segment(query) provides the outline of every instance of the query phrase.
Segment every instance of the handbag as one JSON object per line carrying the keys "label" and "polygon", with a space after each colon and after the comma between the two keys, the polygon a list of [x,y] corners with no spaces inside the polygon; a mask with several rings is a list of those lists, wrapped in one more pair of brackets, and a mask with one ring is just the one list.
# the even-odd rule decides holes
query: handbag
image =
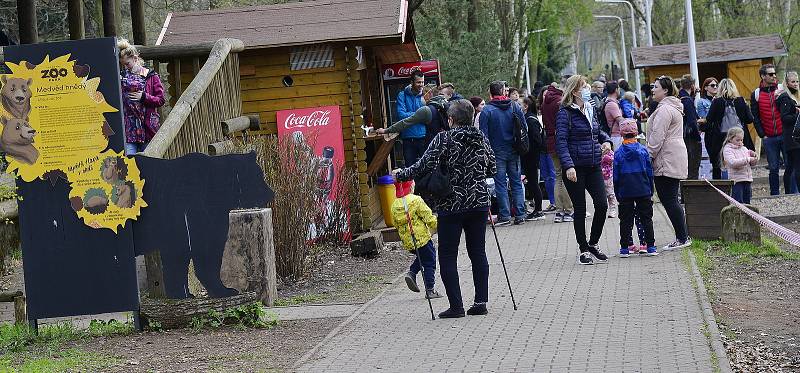
{"label": "handbag", "polygon": [[432,197],[438,199],[445,198],[454,192],[449,177],[449,173],[447,169],[446,158],[442,158],[442,155],[440,154],[441,161],[437,167],[429,173],[421,177],[417,180],[415,182],[417,193],[424,198],[427,197]]}

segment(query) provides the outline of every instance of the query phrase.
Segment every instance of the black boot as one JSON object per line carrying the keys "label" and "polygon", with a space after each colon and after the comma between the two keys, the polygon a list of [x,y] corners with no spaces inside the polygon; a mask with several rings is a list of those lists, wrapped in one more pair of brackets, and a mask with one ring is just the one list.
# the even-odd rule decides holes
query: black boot
{"label": "black boot", "polygon": [[465,312],[463,308],[458,309],[448,308],[448,309],[440,313],[439,314],[439,318],[458,318],[465,317]]}
{"label": "black boot", "polygon": [[488,314],[488,311],[485,303],[477,304],[478,303],[474,304],[468,309],[466,313],[469,315],[484,315]]}

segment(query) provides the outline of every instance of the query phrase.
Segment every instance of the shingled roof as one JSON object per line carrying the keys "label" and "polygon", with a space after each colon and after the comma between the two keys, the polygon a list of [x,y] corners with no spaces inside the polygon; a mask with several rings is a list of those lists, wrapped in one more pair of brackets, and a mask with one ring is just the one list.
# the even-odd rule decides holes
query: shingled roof
{"label": "shingled roof", "polygon": [[221,38],[234,38],[242,40],[247,48],[299,45],[338,41],[386,39],[392,42],[399,43],[405,41],[407,4],[405,0],[319,0],[270,5],[220,9],[205,11],[170,13],[165,21],[162,33],[156,45],[187,45],[213,42]]}
{"label": "shingled roof", "polygon": [[[700,42],[696,44],[697,57],[698,63],[722,62],[763,58],[788,55],[784,41],[779,34],[769,35]],[[656,66],[689,64],[689,53],[688,44],[673,44],[648,47],[634,48],[631,54],[632,65],[636,68]]]}

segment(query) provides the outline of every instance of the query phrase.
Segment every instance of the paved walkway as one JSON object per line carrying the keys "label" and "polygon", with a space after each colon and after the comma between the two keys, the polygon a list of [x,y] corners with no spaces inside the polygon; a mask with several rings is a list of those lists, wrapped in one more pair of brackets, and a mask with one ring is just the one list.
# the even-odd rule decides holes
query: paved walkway
{"label": "paved walkway", "polygon": [[[297,368],[304,372],[395,372],[423,371],[428,372],[462,371],[475,372],[543,372],[550,371],[603,372],[712,372],[711,353],[704,332],[702,315],[691,282],[691,275],[682,262],[680,252],[663,253],[657,257],[610,258],[608,264],[581,266],[576,264],[576,246],[571,224],[554,224],[550,215],[547,221],[529,222],[522,226],[497,228],[519,309],[513,310],[491,230],[487,228],[487,249],[490,265],[489,315],[431,321],[426,301],[398,282],[358,313]],[[608,219],[601,244],[607,253],[618,254],[618,219]],[[461,284],[465,302],[469,302],[474,294],[468,258],[463,250],[459,262]],[[667,243],[675,234],[658,204],[655,216],[656,237],[660,246]],[[447,308],[446,298],[434,300],[434,309],[437,313]],[[441,287],[437,273],[437,289]]]}

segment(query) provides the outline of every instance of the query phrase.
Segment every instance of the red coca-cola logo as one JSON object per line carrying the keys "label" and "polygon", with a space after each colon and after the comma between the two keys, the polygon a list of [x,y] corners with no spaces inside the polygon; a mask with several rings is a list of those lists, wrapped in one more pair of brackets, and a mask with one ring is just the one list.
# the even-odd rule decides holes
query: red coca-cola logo
{"label": "red coca-cola logo", "polygon": [[327,126],[330,121],[330,110],[323,111],[314,111],[306,115],[300,116],[294,113],[290,113],[286,118],[284,122],[284,129],[303,128],[310,128],[314,127]]}
{"label": "red coca-cola logo", "polygon": [[417,65],[418,66],[404,67],[400,67],[398,70],[398,75],[409,75],[409,76],[415,71],[419,71],[421,70],[421,66]]}

